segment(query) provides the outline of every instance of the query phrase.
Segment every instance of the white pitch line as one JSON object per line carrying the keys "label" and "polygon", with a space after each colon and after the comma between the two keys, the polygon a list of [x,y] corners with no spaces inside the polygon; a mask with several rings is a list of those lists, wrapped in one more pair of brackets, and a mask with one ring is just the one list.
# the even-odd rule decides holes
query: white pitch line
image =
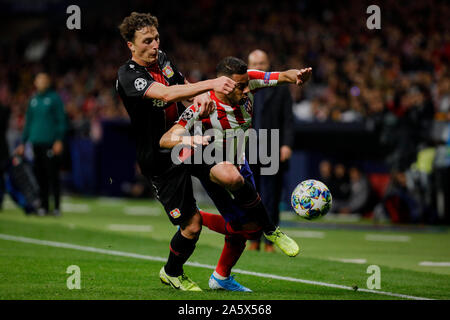
{"label": "white pitch line", "polygon": [[419,263],[419,266],[424,266],[441,267],[450,267],[450,262],[437,262],[423,261]]}
{"label": "white pitch line", "polygon": [[329,258],[329,260],[336,261],[344,263],[364,264],[368,263],[366,259],[351,259],[333,258]]}
{"label": "white pitch line", "polygon": [[404,235],[394,235],[374,234],[366,234],[365,239],[365,240],[370,241],[376,241],[395,242],[408,242],[412,239],[408,236]]}
{"label": "white pitch line", "polygon": [[[137,254],[133,253],[111,250],[102,249],[93,247],[83,246],[66,243],[43,240],[4,234],[0,234],[0,239],[25,243],[28,243],[53,247],[72,249],[82,251],[98,253],[109,255],[127,257],[153,261],[166,262],[167,258]],[[265,278],[301,283],[354,291],[353,287],[346,286],[322,282],[301,279],[270,274],[250,271],[239,269],[234,269],[233,272],[243,274]],[[358,289],[359,292],[364,292],[384,295],[415,300],[433,300],[428,298],[407,295],[375,290],[365,289]],[[187,262],[186,265],[214,270],[216,266],[194,262]]]}

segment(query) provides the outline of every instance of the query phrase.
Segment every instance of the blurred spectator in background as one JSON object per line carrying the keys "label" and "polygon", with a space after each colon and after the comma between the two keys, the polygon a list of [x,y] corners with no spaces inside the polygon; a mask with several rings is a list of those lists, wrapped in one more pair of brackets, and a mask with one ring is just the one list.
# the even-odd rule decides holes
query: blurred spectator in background
{"label": "blurred spectator in background", "polygon": [[63,149],[63,141],[66,128],[66,118],[63,103],[58,93],[51,89],[51,80],[49,74],[42,72],[36,75],[34,83],[37,90],[36,94],[30,99],[26,115],[24,128],[22,138],[22,143],[16,149],[16,154],[24,156],[24,144],[28,142],[32,144],[34,156],[34,170],[40,189],[42,206],[38,211],[38,215],[46,215],[49,211],[49,200],[50,190],[52,191],[54,199],[53,215],[60,216],[60,179],[59,175],[60,165],[60,159]]}
{"label": "blurred spectator in background", "polygon": [[387,103],[388,112],[386,116],[386,124],[383,138],[383,142],[391,148],[391,153],[387,160],[390,167],[399,170],[404,171],[415,161],[418,149],[418,147],[426,141],[430,131],[434,112],[434,108],[427,89],[423,87],[412,86],[410,81],[406,80],[400,85],[400,90],[395,94],[393,99]]}
{"label": "blurred spectator in background", "polygon": [[334,165],[333,174],[333,179],[331,185],[329,187],[332,194],[333,199],[332,208],[332,212],[338,212],[339,208],[344,207],[348,200],[350,195],[350,189],[351,189],[346,167],[342,163],[338,163]]}
{"label": "blurred spectator in background", "polygon": [[435,99],[437,103],[437,107],[438,117],[441,120],[445,120],[450,121],[450,75],[441,77],[439,80],[435,88]]}
{"label": "blurred spectator in background", "polygon": [[[278,225],[280,212],[279,208],[283,187],[283,177],[288,168],[292,152],[293,138],[294,140],[293,123],[292,98],[288,86],[276,86],[257,91],[254,95],[253,114],[253,128],[257,130],[262,129],[268,129],[268,131],[275,129],[279,130],[280,147],[279,154],[279,171],[274,175],[260,175],[260,164],[255,165],[252,169],[258,191],[261,196],[262,201],[268,212],[274,225]],[[271,68],[269,59],[267,53],[261,50],[253,50],[248,57],[248,68],[267,71]],[[260,241],[256,240],[250,243],[249,250],[260,250]],[[265,239],[265,251],[270,252],[274,252],[274,248],[271,242]],[[268,134],[267,146],[267,150],[271,150],[270,134]],[[262,145],[261,140],[258,145]]]}
{"label": "blurred spectator in background", "polygon": [[349,168],[350,191],[347,200],[343,201],[338,201],[335,206],[333,203],[333,210],[338,213],[346,214],[351,213],[365,214],[370,210],[369,205],[370,205],[371,187],[367,178],[361,171],[359,168],[353,166]]}
{"label": "blurred spectator in background", "polygon": [[411,184],[408,184],[406,172],[401,171],[393,171],[391,174],[391,180],[381,203],[376,206],[374,210],[374,219],[377,221],[390,220],[394,223],[407,223],[420,221],[421,217],[422,209],[420,201],[417,201],[411,188]]}
{"label": "blurred spectator in background", "polygon": [[333,168],[331,162],[327,160],[324,160],[319,163],[319,172],[320,176],[319,180],[325,184],[330,190],[333,196],[334,181],[333,180]]}
{"label": "blurred spectator in background", "polygon": [[0,101],[0,211],[3,207],[3,199],[5,191],[5,183],[4,176],[9,158],[9,150],[7,141],[6,137],[6,133],[9,125],[10,113],[9,106],[3,105]]}

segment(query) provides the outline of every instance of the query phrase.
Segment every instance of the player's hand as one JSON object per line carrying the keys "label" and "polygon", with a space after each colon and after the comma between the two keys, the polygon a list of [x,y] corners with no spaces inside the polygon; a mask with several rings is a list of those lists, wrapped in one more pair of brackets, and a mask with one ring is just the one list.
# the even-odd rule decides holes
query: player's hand
{"label": "player's hand", "polygon": [[209,145],[209,142],[211,138],[210,136],[201,136],[197,135],[192,137],[193,138],[192,141],[195,149],[198,145],[200,145],[204,146]]}
{"label": "player's hand", "polygon": [[18,145],[16,149],[14,150],[14,154],[19,156],[23,156],[25,151],[25,148],[23,144],[19,144],[21,145]]}
{"label": "player's hand", "polygon": [[204,118],[208,116],[214,111],[215,107],[214,103],[211,99],[207,93],[205,93],[195,97],[193,103],[195,107],[196,110],[200,110],[200,115],[199,113],[200,118]]}
{"label": "player's hand", "polygon": [[182,144],[185,145],[193,147],[194,149],[198,147],[199,145],[203,145],[204,146],[209,145],[209,142],[211,138],[210,136],[206,136],[197,135],[193,136],[183,136],[182,139]]}
{"label": "player's hand", "polygon": [[231,93],[234,89],[236,85],[236,82],[229,78],[225,76],[220,77],[213,80],[213,90],[226,95]]}
{"label": "player's hand", "polygon": [[309,80],[312,74],[312,69],[310,66],[309,68],[305,68],[298,71],[296,77],[296,85],[300,86],[302,85]]}
{"label": "player's hand", "polygon": [[58,155],[62,153],[63,149],[63,143],[59,140],[54,143],[52,148],[54,155]]}
{"label": "player's hand", "polygon": [[288,146],[287,145],[283,145],[280,149],[280,162],[284,162],[291,158],[292,153],[292,149]]}

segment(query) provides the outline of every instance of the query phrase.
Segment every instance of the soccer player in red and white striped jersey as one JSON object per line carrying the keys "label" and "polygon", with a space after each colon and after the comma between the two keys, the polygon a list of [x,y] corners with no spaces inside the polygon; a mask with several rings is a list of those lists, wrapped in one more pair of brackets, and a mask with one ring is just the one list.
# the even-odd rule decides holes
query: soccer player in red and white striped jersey
{"label": "soccer player in red and white striped jersey", "polygon": [[[217,129],[225,133],[228,131],[232,134],[233,130],[240,129],[244,131],[251,127],[254,92],[262,88],[284,84],[294,84],[301,85],[308,80],[311,75],[312,69],[308,68],[299,70],[293,69],[281,72],[267,72],[256,70],[247,70],[246,65],[242,60],[232,57],[228,57],[221,61],[217,67],[217,75],[227,75],[236,82],[236,88],[229,94],[223,94],[212,90],[208,92],[209,96],[217,108],[206,118],[200,118],[200,113],[197,107],[193,105],[186,109],[177,122],[162,138],[160,144],[162,147],[171,148],[182,141],[182,136],[186,131],[190,131],[196,121],[201,121],[204,130],[211,129]],[[240,68],[239,73],[227,74],[229,67],[227,64],[234,64]],[[208,143],[203,140],[203,144]],[[194,141],[192,136],[191,143]]]}
{"label": "soccer player in red and white striped jersey", "polygon": [[[194,105],[190,106],[185,112],[186,113],[176,122],[188,130],[192,128],[194,122],[201,120],[205,129],[215,128],[223,130],[241,128],[245,130],[251,126],[253,98],[253,94],[258,89],[277,85],[280,74],[280,72],[265,72],[257,70],[247,70],[248,82],[246,80],[244,75],[243,83],[237,84],[241,87],[240,91],[246,91],[243,98],[239,98],[236,104],[234,100],[230,95],[221,95],[217,96],[214,90],[207,92],[216,106],[216,110],[206,118],[199,119],[199,112]],[[248,90],[244,89],[248,86]]]}
{"label": "soccer player in red and white striped jersey", "polygon": [[[200,211],[203,222],[209,229],[225,234],[225,244],[216,269],[210,279],[209,285],[211,289],[222,289],[240,291],[245,291],[249,290],[236,282],[230,275],[231,269],[238,260],[244,249],[246,240],[256,234],[255,230],[262,227],[265,236],[289,256],[296,256],[299,252],[298,245],[273,225],[255,189],[253,178],[247,162],[238,168],[232,163],[224,161],[212,167],[210,171],[210,180],[226,188],[241,205],[238,208],[225,204],[207,190],[222,216],[215,215]],[[187,108],[178,121],[160,140],[160,147],[165,148],[172,148],[179,144],[194,147],[199,144],[204,146],[209,143],[207,137],[184,137],[185,131],[191,129],[195,121],[201,120],[204,129],[215,129],[223,132],[232,131],[239,129],[246,130],[251,127],[253,96],[254,91],[266,87],[289,83],[301,85],[310,78],[312,69],[308,68],[300,70],[293,69],[281,72],[266,72],[255,70],[247,70],[247,65],[242,60],[232,57],[227,57],[217,65],[217,75],[229,77],[237,83],[234,89],[229,95],[214,91],[209,92],[211,99],[216,105],[216,110],[206,118],[200,119],[199,111],[193,106]],[[248,216],[255,220],[249,221]],[[227,229],[228,224],[231,228]]]}

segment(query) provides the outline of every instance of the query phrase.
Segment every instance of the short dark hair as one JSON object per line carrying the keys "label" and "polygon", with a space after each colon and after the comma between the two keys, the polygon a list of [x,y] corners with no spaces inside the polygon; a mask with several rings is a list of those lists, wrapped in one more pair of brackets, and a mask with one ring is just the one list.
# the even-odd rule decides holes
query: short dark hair
{"label": "short dark hair", "polygon": [[234,74],[243,74],[247,73],[247,68],[248,70],[247,64],[242,60],[238,58],[229,56],[225,58],[219,62],[216,68],[216,72],[217,76],[230,76]]}
{"label": "short dark hair", "polygon": [[119,29],[121,34],[125,41],[133,41],[135,36],[136,31],[148,26],[153,26],[158,29],[158,19],[154,16],[149,13],[144,13],[132,12],[129,16],[125,17],[121,24],[119,25]]}

